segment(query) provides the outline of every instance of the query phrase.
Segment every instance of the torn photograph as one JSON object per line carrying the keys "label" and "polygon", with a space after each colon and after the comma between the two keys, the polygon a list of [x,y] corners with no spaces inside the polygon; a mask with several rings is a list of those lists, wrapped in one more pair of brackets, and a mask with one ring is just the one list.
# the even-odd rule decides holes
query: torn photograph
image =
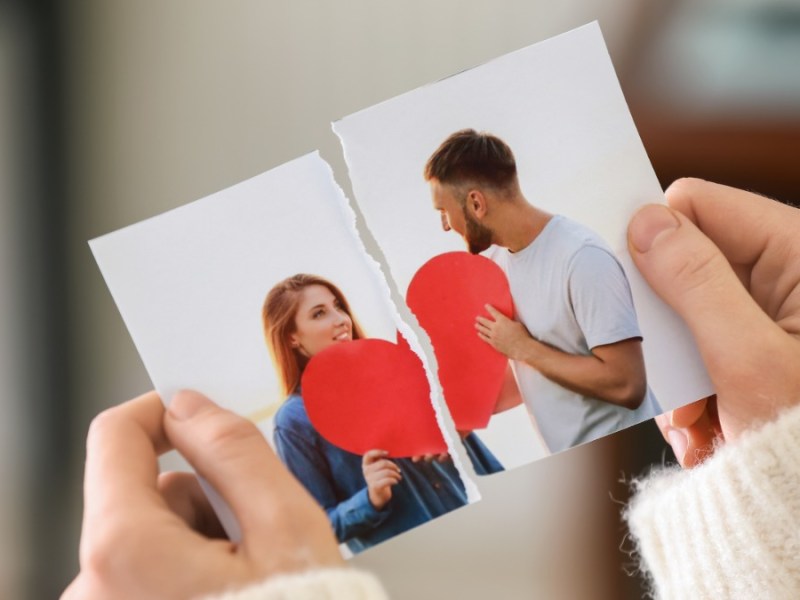
{"label": "torn photograph", "polygon": [[[412,331],[401,321],[377,263],[368,256],[355,231],[355,217],[327,164],[315,152],[198,201],[91,241],[91,248],[157,390],[166,401],[182,388],[196,389],[256,423],[286,466],[324,508],[345,554],[359,552],[479,498],[473,484],[461,473],[441,427],[431,390],[438,388],[416,349],[420,345]],[[467,433],[460,439],[476,473],[495,473],[504,467],[475,433]],[[215,506],[224,519],[225,507]]]}
{"label": "torn photograph", "polygon": [[596,22],[357,112],[332,124],[344,150],[355,197],[366,223],[382,249],[392,277],[433,346],[444,396],[460,433],[478,431],[507,469],[603,437],[710,394],[712,389],[686,325],[647,286],[634,267],[626,245],[626,225],[633,212],[643,204],[665,200],[635,127]]}

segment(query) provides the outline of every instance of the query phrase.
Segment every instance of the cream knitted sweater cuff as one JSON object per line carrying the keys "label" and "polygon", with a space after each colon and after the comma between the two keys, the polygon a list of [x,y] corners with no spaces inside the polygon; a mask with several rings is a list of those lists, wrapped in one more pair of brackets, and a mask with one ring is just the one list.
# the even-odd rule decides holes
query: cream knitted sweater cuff
{"label": "cream knitted sweater cuff", "polygon": [[298,574],[278,576],[240,590],[227,592],[219,595],[209,597],[204,600],[388,600],[388,597],[377,578],[366,572],[344,567],[335,569],[324,569]]}
{"label": "cream knitted sweater cuff", "polygon": [[627,511],[626,518],[642,559],[647,566],[656,598],[664,599],[800,599],[800,410],[799,406],[784,413],[778,420],[740,438],[737,443],[719,448],[713,457],[700,466],[690,470],[670,469],[661,471],[636,484],[638,490]]}

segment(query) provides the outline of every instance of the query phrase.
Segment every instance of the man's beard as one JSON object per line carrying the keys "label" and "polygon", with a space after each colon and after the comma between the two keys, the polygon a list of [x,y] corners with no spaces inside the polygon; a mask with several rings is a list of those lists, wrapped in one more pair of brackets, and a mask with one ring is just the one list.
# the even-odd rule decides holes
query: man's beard
{"label": "man's beard", "polygon": [[465,207],[464,209],[465,221],[466,222],[465,231],[465,240],[467,243],[468,251],[473,254],[478,254],[489,248],[492,244],[493,233],[492,230],[486,227],[470,216]]}

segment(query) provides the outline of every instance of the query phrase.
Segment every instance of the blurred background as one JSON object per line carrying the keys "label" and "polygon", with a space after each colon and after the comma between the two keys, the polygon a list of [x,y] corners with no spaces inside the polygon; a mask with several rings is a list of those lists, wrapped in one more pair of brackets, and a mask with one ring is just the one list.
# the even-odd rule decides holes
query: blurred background
{"label": "blurred background", "polygon": [[[636,124],[663,185],[682,175],[699,176],[761,192],[790,203],[800,197],[800,3],[796,0],[599,0],[465,2],[454,0],[351,0],[346,3],[300,0],[211,2],[91,0],[79,3],[0,0],[0,523],[0,598],[55,598],[76,572],[85,432],[94,413],[149,389],[150,382],[86,245],[87,240],[206,195],[317,148],[331,164],[342,187],[351,195],[341,151],[328,122],[387,98],[596,19],[600,22]],[[484,500],[359,556],[354,562],[379,573],[395,598],[531,598],[641,598],[645,588],[636,575],[619,512],[627,496],[626,480],[672,458],[651,422],[483,483]]]}

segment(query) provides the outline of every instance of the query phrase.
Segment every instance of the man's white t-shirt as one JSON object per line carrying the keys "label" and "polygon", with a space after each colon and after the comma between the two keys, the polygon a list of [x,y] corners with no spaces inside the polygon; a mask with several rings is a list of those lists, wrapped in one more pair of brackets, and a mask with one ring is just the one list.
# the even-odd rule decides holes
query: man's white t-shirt
{"label": "man's white t-shirt", "polygon": [[[567,353],[577,355],[591,355],[592,348],[633,338],[641,338],[629,284],[621,265],[603,239],[587,227],[559,215],[552,217],[533,242],[519,252],[513,253],[504,248],[492,247],[486,254],[504,270],[508,278],[515,309],[515,318],[523,324],[533,337]],[[638,409],[632,410],[573,392],[546,378],[524,362],[512,361],[512,368],[523,399],[551,452],[557,452],[598,438],[656,416],[661,410],[650,388]]]}

